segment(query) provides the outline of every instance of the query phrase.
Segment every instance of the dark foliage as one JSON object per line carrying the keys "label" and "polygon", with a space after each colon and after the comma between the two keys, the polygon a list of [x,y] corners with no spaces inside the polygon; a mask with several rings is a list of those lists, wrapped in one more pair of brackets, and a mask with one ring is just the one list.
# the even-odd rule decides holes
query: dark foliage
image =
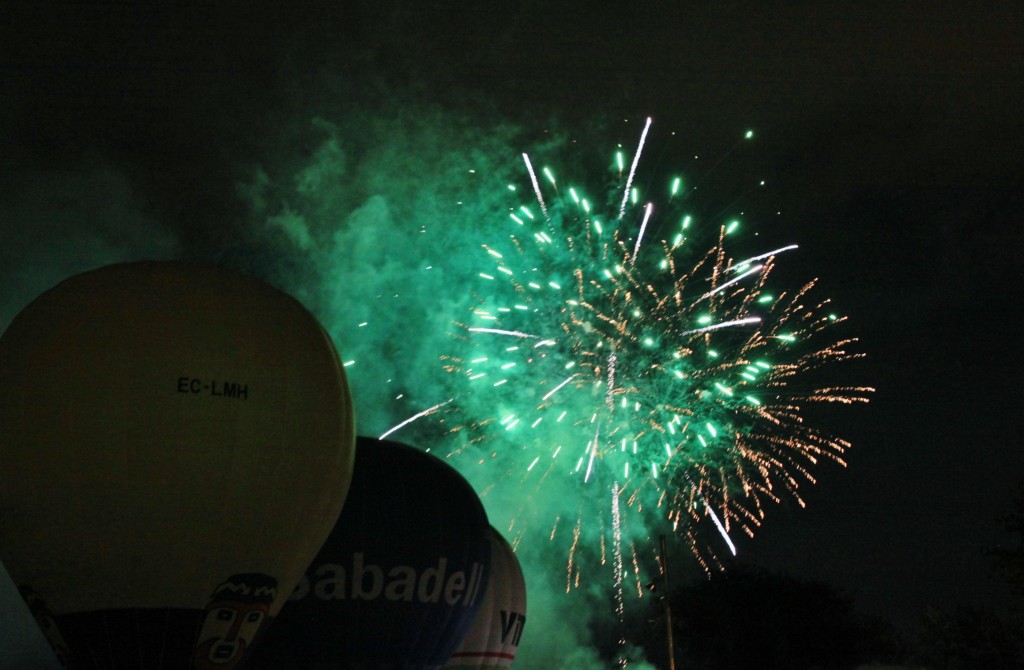
{"label": "dark foliage", "polygon": [[1017,595],[1024,595],[1024,489],[1016,495],[1011,511],[1001,517],[1000,521],[1007,532],[1015,538],[1013,542],[988,549],[987,553],[995,560],[995,568],[1000,576]]}
{"label": "dark foliage", "polygon": [[[854,613],[850,599],[826,584],[736,566],[727,573],[693,583],[672,593],[671,600],[678,667],[696,670],[755,668],[766,670],[836,670],[851,669],[865,663],[891,661],[900,655],[900,644],[894,632],[882,621],[865,619]],[[650,625],[644,643],[650,660],[660,667],[666,667],[667,653],[664,648],[664,620],[660,617]]]}
{"label": "dark foliage", "polygon": [[1021,628],[990,612],[971,607],[960,607],[951,613],[935,611],[927,613],[922,622],[921,633],[913,655],[915,662],[933,670],[1018,670],[1024,667],[1024,635]]}

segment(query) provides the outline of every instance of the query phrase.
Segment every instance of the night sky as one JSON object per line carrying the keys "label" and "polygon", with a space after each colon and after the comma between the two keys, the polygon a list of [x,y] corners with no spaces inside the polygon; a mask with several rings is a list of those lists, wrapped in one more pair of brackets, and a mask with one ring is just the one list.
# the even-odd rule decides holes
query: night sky
{"label": "night sky", "polygon": [[[429,211],[458,187],[441,181],[455,163],[518,168],[519,153],[547,137],[600,136],[632,146],[646,117],[654,118],[651,144],[665,147],[664,162],[699,151],[723,156],[748,127],[756,130],[757,142],[722,163],[721,178],[741,180],[748,169],[766,175],[782,215],[770,225],[802,246],[787,272],[814,278],[842,309],[867,358],[843,369],[845,380],[878,388],[870,405],[828,415],[831,428],[853,442],[846,468],[824,462],[802,509],[790,501],[774,507],[756,538],[739,542],[740,558],[749,564],[825,582],[852,596],[858,608],[909,628],[929,607],[949,609],[964,602],[1007,613],[1012,603],[983,551],[1008,539],[998,521],[1024,483],[1020,330],[1011,324],[1024,288],[1016,270],[1024,249],[1021,217],[1024,8],[1017,2],[954,3],[810,2],[717,2],[635,2],[602,8],[586,4],[357,1],[301,9],[241,4],[3,2],[0,20],[0,329],[36,295],[68,275],[107,263],[142,258],[184,258],[216,262],[252,272],[294,293],[327,323],[343,353],[369,351],[331,307],[331,296],[384,290],[373,268],[405,211]],[[0,596],[0,667],[37,667],[43,644],[5,576]],[[351,223],[341,234],[258,224],[288,212]],[[323,202],[314,181],[329,162],[348,185]],[[320,239],[363,256],[330,268]],[[382,409],[359,416],[377,433],[402,413]],[[386,342],[383,358],[416,356],[406,343]],[[379,211],[389,212],[390,229],[370,226]],[[394,394],[370,388],[365,405]],[[362,273],[367,286],[336,284]]]}

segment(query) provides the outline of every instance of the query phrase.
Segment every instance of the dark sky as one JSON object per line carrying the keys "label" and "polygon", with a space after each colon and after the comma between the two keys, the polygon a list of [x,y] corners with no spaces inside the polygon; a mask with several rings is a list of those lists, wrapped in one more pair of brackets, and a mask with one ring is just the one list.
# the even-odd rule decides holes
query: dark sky
{"label": "dark sky", "polygon": [[[1005,539],[997,521],[1023,483],[1019,329],[1011,324],[1024,288],[1017,272],[1022,245],[1022,14],[1021,3],[826,2],[635,2],[600,8],[597,3],[333,2],[297,10],[286,5],[141,2],[8,2],[0,6],[0,325],[52,282],[96,264],[146,255],[195,257],[266,269],[275,259],[236,241],[247,238],[247,206],[237,194],[253,165],[273,165],[272,156],[311,154],[314,145],[295,128],[315,117],[364,118],[368,109],[421,108],[493,130],[496,126],[586,128],[598,119],[654,117],[656,128],[674,131],[695,147],[721,147],[747,127],[758,129],[757,159],[771,175],[788,231],[801,242],[800,268],[815,274],[846,313],[869,358],[853,367],[855,378],[879,389],[870,406],[835,415],[837,431],[854,441],[846,469],[825,464],[803,510],[788,502],[771,510],[764,530],[739,546],[743,560],[831,584],[854,596],[861,609],[909,625],[929,606],[949,608],[963,601],[1005,610],[1009,603],[982,550]],[[21,632],[25,621],[4,590],[0,640]],[[270,268],[272,279],[292,269]]]}

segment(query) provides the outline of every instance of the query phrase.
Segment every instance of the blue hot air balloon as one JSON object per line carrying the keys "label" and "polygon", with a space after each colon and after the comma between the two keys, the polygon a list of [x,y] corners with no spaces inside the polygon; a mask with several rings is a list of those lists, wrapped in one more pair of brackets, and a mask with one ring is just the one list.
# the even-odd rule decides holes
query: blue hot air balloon
{"label": "blue hot air balloon", "polygon": [[487,592],[482,605],[471,627],[445,666],[445,670],[478,670],[484,668],[509,668],[516,656],[526,621],[526,587],[522,571],[513,549],[497,530],[492,528],[491,573]]}
{"label": "blue hot air balloon", "polygon": [[352,406],[342,367],[329,337],[310,313],[295,300],[262,282],[218,268],[171,262],[144,262],[110,266],[69,278],[32,302],[11,322],[0,343],[0,557],[61,662],[72,668],[179,670],[238,667],[264,622],[277,613],[334,525],[350,481],[355,440]]}
{"label": "blue hot air balloon", "polygon": [[491,545],[487,517],[479,499],[467,481],[442,459],[400,443],[359,437],[357,441],[356,459],[351,490],[336,526],[284,608],[255,648],[249,668],[284,670],[303,668],[361,670],[423,670],[440,668],[456,648],[484,600],[488,585]]}

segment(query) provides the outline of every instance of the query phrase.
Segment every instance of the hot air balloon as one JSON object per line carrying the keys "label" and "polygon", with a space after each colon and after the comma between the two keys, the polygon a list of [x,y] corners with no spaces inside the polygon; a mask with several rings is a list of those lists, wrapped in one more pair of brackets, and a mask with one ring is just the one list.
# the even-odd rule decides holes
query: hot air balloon
{"label": "hot air balloon", "polygon": [[330,338],[312,315],[294,299],[260,281],[218,268],[172,262],[142,262],[105,267],[70,278],[37,298],[13,320],[0,342],[0,557],[61,661],[70,668],[220,669],[236,668],[265,620],[277,613],[336,521],[349,484],[354,453],[353,409],[346,381]]}
{"label": "hot air balloon", "polygon": [[335,528],[287,603],[259,643],[247,668],[286,670],[301,668],[360,670],[423,670],[440,668],[458,644],[485,598],[490,560],[489,524],[482,504],[466,480],[449,465],[434,456],[399,443],[359,437],[351,494]]}
{"label": "hot air balloon", "polygon": [[524,578],[520,565],[512,548],[496,529],[491,528],[491,560],[490,579],[483,603],[473,623],[459,646],[444,666],[445,670],[476,670],[482,668],[509,668],[515,657],[523,632],[526,619],[526,591]]}

